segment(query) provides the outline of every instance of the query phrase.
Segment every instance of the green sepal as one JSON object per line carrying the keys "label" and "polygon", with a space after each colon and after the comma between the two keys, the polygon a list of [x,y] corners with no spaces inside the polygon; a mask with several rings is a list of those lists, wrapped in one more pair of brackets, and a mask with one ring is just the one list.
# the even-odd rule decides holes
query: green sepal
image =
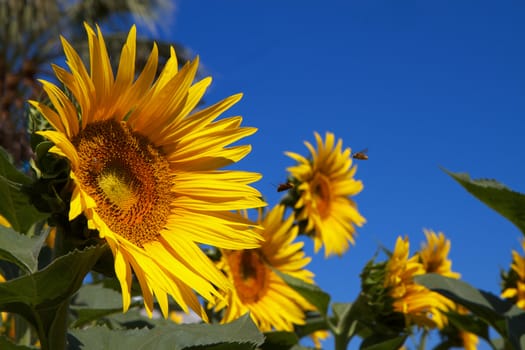
{"label": "green sepal", "polygon": [[106,327],[99,326],[85,329],[75,329],[70,331],[68,337],[68,349],[109,349],[113,350],[146,349],[167,349],[178,350],[212,346],[211,349],[252,349],[263,344],[265,338],[247,314],[230,323],[222,325],[214,324],[168,324],[148,329],[148,328],[128,330],[112,330]]}
{"label": "green sepal", "polygon": [[[33,168],[38,178],[28,186],[25,186],[24,190],[30,197],[32,202],[40,211],[50,213],[57,213],[64,212],[68,209],[68,205],[63,197],[67,195],[62,193],[69,180],[70,168],[68,160],[55,154],[48,152],[54,145],[51,141],[44,140],[35,145],[35,159]],[[35,135],[36,138],[40,135]]]}
{"label": "green sepal", "polygon": [[467,173],[455,173],[443,170],[465,188],[471,194],[516,225],[525,236],[525,195],[510,189],[504,185],[492,179],[480,179],[472,180]]}

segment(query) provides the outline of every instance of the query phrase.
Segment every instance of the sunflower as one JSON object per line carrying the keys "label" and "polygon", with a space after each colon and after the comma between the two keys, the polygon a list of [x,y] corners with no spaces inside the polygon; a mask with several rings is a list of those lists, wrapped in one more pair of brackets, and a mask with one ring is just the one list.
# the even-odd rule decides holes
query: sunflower
{"label": "sunflower", "polygon": [[299,325],[304,324],[305,311],[313,310],[312,306],[282,280],[273,270],[277,270],[283,273],[300,279],[308,283],[313,283],[313,273],[305,269],[310,260],[302,251],[303,243],[299,242],[292,243],[297,236],[298,232],[297,226],[293,225],[294,217],[290,216],[282,222],[285,206],[277,204],[263,219],[261,212],[257,221],[261,227],[259,231],[265,239],[261,247],[256,249],[232,250],[222,250],[222,256],[218,265],[228,277],[234,286],[225,299],[212,304],[218,312],[228,305],[223,315],[222,322],[229,322],[248,312],[261,331],[279,330],[286,331],[292,331],[295,324]]}
{"label": "sunflower", "polygon": [[[513,260],[511,267],[511,272],[513,276],[507,283],[505,290],[502,292],[501,297],[513,300],[514,303],[521,309],[525,310],[525,256],[521,256],[517,251],[513,250],[512,252]],[[525,238],[522,242],[522,247],[525,252]]]}
{"label": "sunflower", "polygon": [[228,147],[232,143],[256,132],[255,128],[240,127],[242,117],[232,117],[217,120],[218,116],[241,98],[240,94],[229,97],[209,107],[192,113],[211,81],[208,77],[193,84],[198,65],[198,58],[179,69],[174,49],[157,79],[158,50],[155,44],[143,70],[137,77],[135,72],[136,28],[132,27],[121,52],[118,70],[115,77],[100,27],[95,30],[86,24],[90,56],[90,72],[68,41],[61,38],[69,71],[53,65],[56,76],[71,93],[71,98],[51,82],[41,81],[54,108],[32,100],[31,102],[56,129],[38,132],[56,145],[50,151],[68,159],[73,187],[69,213],[70,220],[84,213],[90,229],[96,229],[110,247],[114,257],[114,268],[122,290],[124,312],[129,308],[133,273],[140,284],[147,313],[151,316],[155,296],[164,315],[168,317],[168,296],[172,296],[186,313],[189,307],[204,317],[203,310],[194,291],[209,300],[231,285],[199,248],[198,243],[234,249],[259,247],[262,237],[250,229],[251,222],[231,211],[265,205],[258,191],[248,185],[261,177],[257,173],[219,169],[242,159],[250,152],[250,145]]}
{"label": "sunflower", "polygon": [[[452,271],[452,261],[448,259],[448,254],[450,250],[450,240],[447,239],[441,231],[437,235],[434,231],[425,229],[424,231],[427,241],[422,246],[418,254],[424,269],[425,273],[433,273],[452,278],[459,279],[461,275],[458,273]],[[438,312],[433,315],[435,322],[440,325],[444,325],[448,323],[446,315],[442,312]],[[456,308],[460,306],[456,305],[453,307]],[[449,311],[447,309],[442,311]]]}
{"label": "sunflower", "polygon": [[446,238],[442,232],[436,233],[431,230],[424,230],[427,240],[426,244],[424,244],[419,252],[420,259],[426,273],[435,273],[452,278],[459,279],[461,275],[459,273],[451,271],[452,262],[447,258],[450,250],[450,241],[446,239]]}
{"label": "sunflower", "polygon": [[404,238],[398,237],[396,243],[394,250],[386,265],[386,274],[384,282],[384,286],[388,289],[390,297],[393,299],[393,310],[404,314],[407,324],[414,324],[425,327],[432,328],[437,327],[441,329],[445,324],[440,310],[448,310],[455,306],[453,302],[439,294],[430,290],[423,286],[416,284],[413,279],[415,276],[427,273],[417,254],[409,258],[409,243],[408,238]]}
{"label": "sunflower", "polygon": [[299,163],[287,169],[292,177],[299,183],[296,190],[301,194],[294,207],[298,211],[297,220],[306,222],[305,232],[313,232],[314,248],[316,254],[324,244],[326,257],[334,254],[341,255],[349,248],[349,242],[354,244],[355,229],[353,225],[362,226],[366,221],[359,212],[355,202],[348,197],[358,194],[363,188],[362,182],[353,178],[357,169],[355,165],[353,167],[350,147],[342,151],[342,142],[340,138],[335,145],[334,134],[327,132],[324,144],[320,135],[315,133],[317,144],[317,152],[309,142],[304,143],[311,153],[312,159],[308,159],[296,153],[286,151],[287,155]]}

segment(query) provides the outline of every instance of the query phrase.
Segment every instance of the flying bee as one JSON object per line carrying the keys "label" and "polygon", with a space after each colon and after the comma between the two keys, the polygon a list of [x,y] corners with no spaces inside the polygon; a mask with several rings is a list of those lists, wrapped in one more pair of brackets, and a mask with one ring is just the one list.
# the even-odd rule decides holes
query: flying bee
{"label": "flying bee", "polygon": [[368,154],[367,156],[368,149],[366,148],[358,152],[353,153],[352,156],[353,159],[362,160],[368,160]]}
{"label": "flying bee", "polygon": [[294,184],[290,182],[286,182],[286,183],[279,184],[277,188],[277,192],[280,192],[288,190],[294,187]]}

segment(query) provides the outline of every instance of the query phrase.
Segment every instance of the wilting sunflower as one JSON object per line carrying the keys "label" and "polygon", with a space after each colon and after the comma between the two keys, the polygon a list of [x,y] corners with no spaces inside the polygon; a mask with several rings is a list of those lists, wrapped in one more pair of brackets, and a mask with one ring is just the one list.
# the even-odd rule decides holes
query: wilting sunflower
{"label": "wilting sunflower", "polygon": [[304,142],[311,154],[312,158],[308,159],[296,153],[286,151],[287,155],[297,161],[298,165],[287,168],[292,177],[298,182],[297,190],[300,196],[294,207],[298,210],[297,219],[306,222],[305,232],[313,232],[314,248],[316,253],[324,244],[326,257],[335,254],[342,255],[349,247],[349,242],[354,244],[355,229],[353,225],[362,226],[366,221],[360,214],[355,203],[350,197],[358,194],[363,188],[362,182],[353,178],[357,169],[352,165],[351,148],[342,149],[342,142],[340,138],[335,145],[334,134],[327,132],[324,144],[320,135],[315,133],[317,144],[317,152],[309,142]]}
{"label": "wilting sunflower", "polygon": [[[507,282],[507,285],[500,297],[510,299],[521,309],[525,310],[525,256],[521,256],[517,251],[513,250],[512,252],[513,260],[511,267],[511,271],[513,276],[512,280]],[[522,247],[525,252],[525,238],[522,242]]]}
{"label": "wilting sunflower", "polygon": [[222,257],[218,264],[234,285],[233,289],[229,292],[224,300],[218,300],[214,308],[218,311],[226,307],[222,322],[229,322],[249,312],[252,319],[262,331],[279,330],[292,332],[294,324],[304,324],[305,310],[313,310],[312,306],[282,280],[272,269],[297,278],[309,283],[313,282],[313,274],[305,268],[310,260],[302,250],[303,242],[293,242],[298,233],[298,228],[293,223],[293,215],[282,222],[285,206],[277,205],[263,218],[259,216],[258,221],[261,227],[259,231],[265,239],[261,247],[256,249],[234,250],[222,250]]}
{"label": "wilting sunflower", "polygon": [[425,273],[424,267],[417,254],[409,258],[409,243],[408,238],[404,238],[398,237],[396,243],[394,250],[386,265],[386,274],[384,284],[393,300],[393,309],[398,312],[403,313],[408,325],[413,324],[430,328],[436,327],[441,328],[445,325],[441,312],[452,308],[454,303],[441,295],[415,283],[413,277]]}
{"label": "wilting sunflower", "polygon": [[265,205],[258,191],[248,185],[261,177],[258,173],[218,170],[224,166],[238,161],[250,152],[250,145],[227,147],[232,143],[254,133],[256,128],[240,127],[242,117],[234,117],[217,120],[218,116],[241,98],[240,94],[229,97],[207,108],[192,113],[211,81],[209,77],[193,84],[198,65],[197,59],[179,69],[174,49],[157,79],[158,50],[155,44],[143,71],[135,76],[136,30],[133,26],[122,49],[117,75],[113,73],[103,37],[99,27],[96,32],[86,24],[90,54],[89,72],[71,45],[62,38],[68,70],[53,66],[57,77],[74,97],[70,98],[51,82],[41,81],[54,108],[35,101],[31,102],[45,117],[56,130],[39,132],[55,144],[51,151],[69,160],[71,169],[70,176],[74,185],[69,214],[71,220],[83,213],[87,219],[89,228],[97,230],[113,251],[115,272],[122,288],[124,311],[128,309],[133,271],[141,287],[147,312],[151,315],[155,296],[165,317],[168,313],[168,294],[187,312],[189,306],[202,316],[202,309],[194,290],[206,299],[213,299],[219,291],[232,286],[202,252],[197,243],[234,249],[259,247],[261,236],[249,230],[251,223],[230,211]]}

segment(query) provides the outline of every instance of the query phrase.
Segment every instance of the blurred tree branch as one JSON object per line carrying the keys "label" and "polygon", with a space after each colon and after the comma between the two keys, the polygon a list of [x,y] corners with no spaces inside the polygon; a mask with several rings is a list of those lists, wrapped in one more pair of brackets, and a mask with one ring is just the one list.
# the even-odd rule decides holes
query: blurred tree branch
{"label": "blurred tree branch", "polygon": [[[165,13],[173,11],[173,3],[169,0],[156,0],[150,1],[130,0],[0,0],[0,76],[0,146],[6,148],[18,166],[25,165],[31,156],[31,150],[27,131],[28,125],[26,109],[28,99],[44,99],[42,88],[36,79],[45,79],[52,80],[53,76],[50,63],[55,62],[59,63],[63,56],[60,41],[60,35],[67,38],[83,57],[88,57],[88,48],[85,44],[85,34],[83,22],[99,24],[105,32],[109,51],[113,53],[112,57],[117,60],[131,23],[137,23],[149,29],[151,36],[156,35],[159,26],[172,24],[165,20]],[[189,58],[190,52],[179,44],[157,41],[161,58],[159,71],[165,58],[169,56],[169,45],[175,46],[180,64],[184,64]],[[145,63],[153,44],[153,38],[139,38],[137,42],[137,71]],[[162,21],[157,20],[161,13],[163,17]]]}

